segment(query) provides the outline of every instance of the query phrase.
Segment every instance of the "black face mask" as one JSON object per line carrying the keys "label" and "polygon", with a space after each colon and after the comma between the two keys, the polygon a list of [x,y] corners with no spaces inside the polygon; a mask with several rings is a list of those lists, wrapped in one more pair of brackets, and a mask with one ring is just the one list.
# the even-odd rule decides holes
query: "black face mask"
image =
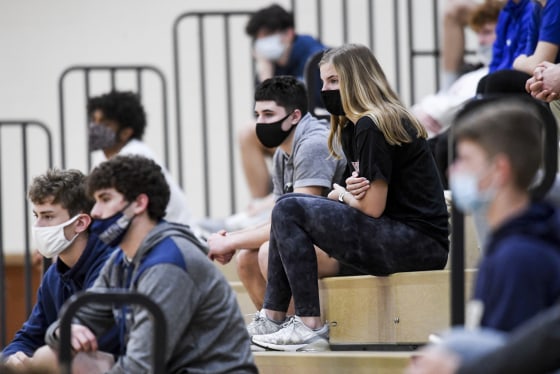
{"label": "black face mask", "polygon": [[271,123],[256,123],[256,133],[259,140],[265,147],[272,148],[279,146],[289,135],[295,126],[294,124],[287,132],[282,129],[282,123],[293,113],[290,113],[278,121]]}
{"label": "black face mask", "polygon": [[341,99],[340,90],[326,90],[321,92],[321,96],[324,106],[327,111],[333,115],[338,115],[340,116],[345,115],[344,108],[343,110]]}

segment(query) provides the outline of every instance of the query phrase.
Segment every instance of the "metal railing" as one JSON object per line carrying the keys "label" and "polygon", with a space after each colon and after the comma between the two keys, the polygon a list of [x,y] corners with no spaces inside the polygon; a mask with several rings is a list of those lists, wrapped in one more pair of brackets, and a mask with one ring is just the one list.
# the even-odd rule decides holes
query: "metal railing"
{"label": "metal railing", "polygon": [[[233,119],[236,111],[241,109],[231,101],[239,96],[232,82],[242,76],[247,87],[254,85],[254,65],[251,59],[251,46],[249,42],[232,47],[232,40],[250,39],[244,34],[244,23],[232,28],[232,23],[248,19],[254,10],[190,12],[181,14],[174,20],[172,28],[175,95],[175,112],[179,169],[178,178],[181,184],[184,180],[183,151],[184,146],[183,133],[200,132],[200,150],[190,148],[191,152],[196,152],[195,159],[200,159],[203,172],[197,180],[201,180],[202,186],[200,193],[204,196],[204,215],[211,216],[217,204],[212,197],[214,185],[221,184],[220,194],[224,193],[223,182],[213,183],[211,170],[215,164],[226,165],[228,178],[223,180],[227,185],[230,213],[236,212],[237,205],[235,148]],[[388,6],[386,2],[370,0],[363,2],[343,0],[337,1],[317,0],[313,2],[292,0],[291,4],[295,17],[298,32],[314,19],[316,36],[328,47],[350,42],[359,42],[367,45],[376,53],[386,49],[387,42],[381,46],[375,39],[387,35],[391,40],[388,44],[392,46],[392,63],[382,65],[384,69],[392,72],[392,80],[397,91],[411,103],[415,101],[419,86],[417,82],[421,75],[416,73],[416,63],[421,59],[430,58],[434,77],[432,93],[439,87],[438,0],[394,0]],[[216,90],[216,83],[212,85],[208,82],[217,73],[223,78],[224,105],[219,106],[223,118],[211,120],[209,102],[217,99],[215,94],[209,92],[211,88]],[[224,146],[213,138],[211,144],[209,131],[219,121],[228,139]],[[422,48],[415,46],[414,29],[422,28],[425,39],[429,39],[432,47]],[[392,19],[390,33],[376,22],[380,17]],[[248,63],[233,72],[232,67],[240,56],[246,56]],[[213,163],[210,158],[215,156],[216,150],[221,150],[226,146],[225,157]],[[193,100],[185,99],[185,87],[200,93]],[[222,30],[222,38],[209,40],[207,27],[212,27],[213,34],[219,34],[218,27]],[[364,17],[359,21],[350,16],[357,6]],[[221,67],[208,72],[209,60],[215,65],[218,58]],[[363,22],[358,39],[352,31],[359,22]],[[186,122],[183,117],[186,108],[191,118],[195,125]],[[192,23],[193,27],[181,38],[181,27],[186,27]],[[187,40],[196,40],[197,44],[191,48],[185,45]],[[377,10],[382,6],[391,8],[390,14]],[[428,7],[429,11],[415,12],[417,6]],[[340,21],[333,32],[332,17]],[[252,98],[247,98],[247,106],[248,110],[252,104]],[[199,101],[199,108],[189,104],[195,101]],[[252,72],[245,78],[246,70]],[[427,12],[431,17],[423,17]],[[188,77],[183,71],[189,71]]]}
{"label": "metal railing", "polygon": [[[63,71],[58,80],[59,110],[60,119],[61,163],[62,168],[66,168],[67,160],[66,153],[67,147],[66,140],[67,136],[66,119],[65,81],[70,73],[83,73],[83,80],[84,88],[83,96],[86,102],[92,97],[92,73],[103,73],[107,75],[109,85],[107,90],[102,93],[114,90],[119,90],[118,78],[120,73],[134,73],[135,87],[133,91],[139,96],[141,102],[144,96],[144,73],[149,72],[154,74],[160,82],[161,90],[161,98],[163,142],[162,148],[164,155],[164,164],[169,170],[170,154],[168,145],[170,141],[169,130],[168,112],[167,83],[164,75],[161,70],[153,66],[147,65],[77,65],[69,67]],[[82,125],[82,129],[87,137],[87,126],[91,123],[84,105],[83,111],[84,115]],[[90,171],[92,164],[91,153],[86,148],[87,156],[87,170]]]}
{"label": "metal railing", "polygon": [[[22,143],[17,147],[17,140],[10,139],[10,145],[20,150],[21,170],[22,183],[23,189],[21,196],[10,196],[10,203],[15,203],[21,197],[21,212],[23,219],[19,224],[23,224],[23,237],[18,244],[24,248],[24,277],[25,307],[26,315],[30,314],[33,305],[32,282],[32,268],[30,248],[30,213],[29,204],[26,193],[31,174],[30,167],[30,152],[37,156],[38,149],[29,146],[30,138],[29,132],[34,128],[45,134],[46,150],[46,155],[42,155],[42,160],[46,160],[48,168],[53,166],[52,137],[49,128],[42,122],[34,120],[0,120],[0,149],[2,149],[3,140],[2,129],[15,128]],[[3,213],[12,209],[1,210],[0,215],[0,346],[6,346],[6,283],[5,270],[6,266],[4,253],[5,245],[5,235],[4,230],[6,226],[3,219]],[[0,151],[0,175],[2,177],[5,167],[9,165],[13,166],[18,159],[14,153],[9,159],[4,159]],[[0,204],[4,208],[8,205],[5,200],[2,184],[0,184]],[[45,270],[51,262],[46,260],[43,264]],[[13,179],[14,175],[10,174],[11,185],[17,182]],[[18,224],[16,221],[9,224]]]}
{"label": "metal railing", "polygon": [[60,326],[60,340],[59,361],[62,374],[69,374],[72,372],[71,367],[72,358],[71,345],[71,327],[72,319],[81,307],[87,304],[115,304],[119,305],[126,304],[133,304],[142,306],[148,310],[154,323],[153,334],[152,339],[154,348],[152,373],[165,373],[165,357],[167,330],[167,326],[164,314],[159,306],[153,301],[145,295],[136,292],[126,291],[121,292],[112,290],[105,292],[83,292],[72,296],[64,305],[60,313],[61,317]]}

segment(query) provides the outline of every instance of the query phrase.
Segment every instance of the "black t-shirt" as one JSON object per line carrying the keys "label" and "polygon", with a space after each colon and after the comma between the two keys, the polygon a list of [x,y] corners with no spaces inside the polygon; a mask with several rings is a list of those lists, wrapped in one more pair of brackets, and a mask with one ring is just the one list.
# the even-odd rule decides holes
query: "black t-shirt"
{"label": "black t-shirt", "polygon": [[379,179],[385,180],[388,185],[386,206],[383,215],[402,222],[433,238],[448,248],[448,215],[444,198],[443,187],[438,174],[437,169],[426,139],[417,137],[416,131],[409,121],[403,119],[403,124],[414,141],[400,145],[390,145],[372,119],[366,116],[359,119],[355,125],[349,122],[342,131],[342,147],[348,163],[347,172],[358,171],[359,176],[365,177],[372,182]]}

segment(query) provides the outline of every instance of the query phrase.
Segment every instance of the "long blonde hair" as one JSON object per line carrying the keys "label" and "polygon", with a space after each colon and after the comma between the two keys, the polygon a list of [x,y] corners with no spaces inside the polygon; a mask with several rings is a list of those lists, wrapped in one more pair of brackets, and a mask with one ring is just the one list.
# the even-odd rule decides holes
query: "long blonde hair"
{"label": "long blonde hair", "polygon": [[413,140],[403,125],[402,120],[407,119],[415,129],[418,137],[427,138],[427,131],[418,121],[402,104],[397,95],[390,86],[380,65],[370,50],[366,46],[355,44],[347,44],[340,47],[331,49],[326,52],[319,63],[319,67],[330,62],[338,75],[342,105],[346,116],[331,116],[331,128],[328,140],[329,153],[335,157],[339,157],[337,150],[340,146],[340,141],[342,129],[349,119],[353,122],[364,116],[369,116],[383,134],[387,142],[392,145],[399,145],[410,142]]}

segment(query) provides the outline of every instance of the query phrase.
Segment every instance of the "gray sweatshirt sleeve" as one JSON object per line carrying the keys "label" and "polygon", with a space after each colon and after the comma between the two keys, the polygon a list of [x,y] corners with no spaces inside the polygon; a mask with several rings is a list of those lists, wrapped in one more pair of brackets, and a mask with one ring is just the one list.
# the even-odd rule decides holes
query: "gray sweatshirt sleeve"
{"label": "gray sweatshirt sleeve", "polygon": [[[182,335],[186,327],[190,322],[196,307],[196,301],[201,297],[197,286],[183,270],[176,266],[168,264],[160,264],[145,271],[138,283],[138,292],[144,294],[159,305],[165,316],[167,329],[166,362],[168,362],[174,347]],[[109,373],[149,373],[153,363],[153,333],[155,326],[148,311],[140,307],[134,306],[133,311],[134,316],[127,345],[127,352],[125,356],[121,356]]]}
{"label": "gray sweatshirt sleeve", "polygon": [[515,374],[530,373],[534,374],[547,373],[560,367],[560,311],[560,306],[556,306],[537,316],[514,332],[506,345],[469,363],[462,365],[456,373],[461,374],[497,374],[502,373]]}

